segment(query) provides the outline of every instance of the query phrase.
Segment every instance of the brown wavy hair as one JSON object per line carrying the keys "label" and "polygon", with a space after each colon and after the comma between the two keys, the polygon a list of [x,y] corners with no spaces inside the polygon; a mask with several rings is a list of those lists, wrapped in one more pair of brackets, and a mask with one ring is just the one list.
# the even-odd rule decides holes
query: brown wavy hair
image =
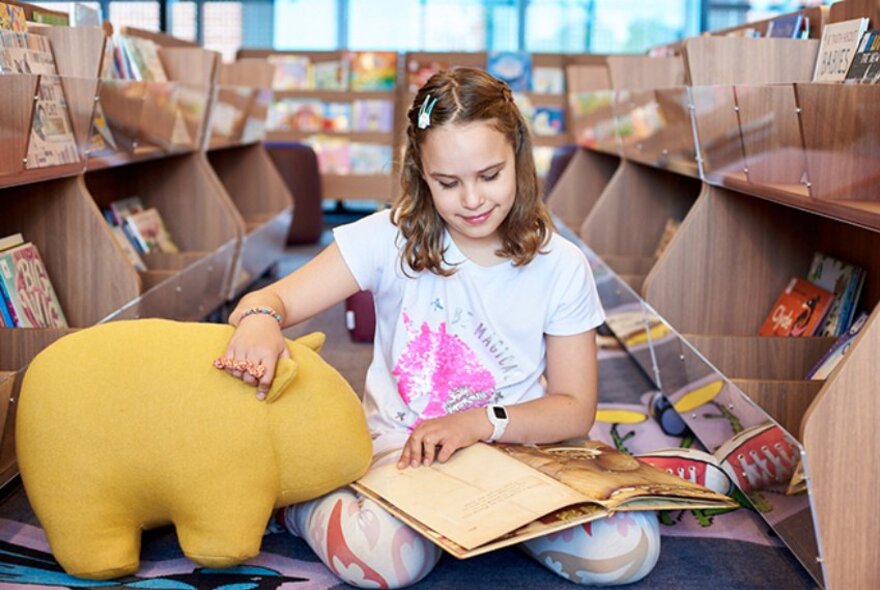
{"label": "brown wavy hair", "polygon": [[[417,93],[407,115],[406,143],[401,173],[401,193],[393,204],[391,217],[404,239],[401,255],[401,266],[405,273],[408,267],[417,272],[426,270],[442,276],[450,276],[455,271],[444,260],[443,240],[445,224],[434,205],[430,190],[423,176],[422,147],[427,136],[432,130],[445,125],[486,121],[505,136],[513,147],[515,156],[516,192],[514,204],[499,228],[501,247],[495,254],[513,261],[516,267],[530,262],[548,242],[554,229],[552,221],[539,195],[531,138],[526,122],[515,104],[511,90],[506,83],[477,68],[461,67],[435,73]],[[430,115],[430,126],[424,129],[418,127],[419,110],[429,95],[436,102]]]}

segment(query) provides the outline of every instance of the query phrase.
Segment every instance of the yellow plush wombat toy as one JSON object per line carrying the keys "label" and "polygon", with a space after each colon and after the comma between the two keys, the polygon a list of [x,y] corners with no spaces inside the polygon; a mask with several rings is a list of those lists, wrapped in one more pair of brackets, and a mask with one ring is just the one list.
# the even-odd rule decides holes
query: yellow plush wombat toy
{"label": "yellow plush wombat toy", "polygon": [[195,562],[208,567],[229,567],[257,554],[266,525],[274,509],[313,498],[359,478],[367,469],[371,458],[371,444],[361,405],[348,383],[317,354],[325,336],[316,333],[287,343],[292,359],[281,359],[267,401],[257,401],[254,388],[211,366],[213,360],[223,355],[233,331],[231,326],[150,319],[114,322],[86,329],[60,339],[33,359],[23,382],[16,420],[16,441],[19,465],[26,493],[47,535],[55,557],[70,575],[101,580],[133,573],[138,569],[141,530],[173,522],[184,553]]}

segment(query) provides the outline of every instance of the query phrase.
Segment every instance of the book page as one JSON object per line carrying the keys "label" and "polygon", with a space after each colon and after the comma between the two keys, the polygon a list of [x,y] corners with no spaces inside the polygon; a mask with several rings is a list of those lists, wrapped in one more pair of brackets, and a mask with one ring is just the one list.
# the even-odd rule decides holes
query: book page
{"label": "book page", "polygon": [[587,501],[581,494],[520,462],[482,443],[457,451],[446,464],[436,463],[429,467],[399,469],[393,463],[372,470],[357,483],[387,499],[416,520],[466,549],[477,547],[563,507]]}

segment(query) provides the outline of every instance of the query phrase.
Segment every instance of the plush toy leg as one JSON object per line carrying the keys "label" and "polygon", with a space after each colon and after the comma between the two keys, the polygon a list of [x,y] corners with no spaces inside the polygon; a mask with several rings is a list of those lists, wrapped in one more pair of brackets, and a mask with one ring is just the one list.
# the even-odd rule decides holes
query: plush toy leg
{"label": "plush toy leg", "polygon": [[229,567],[234,566],[258,554],[266,524],[272,514],[273,506],[269,505],[263,510],[245,510],[246,503],[242,502],[238,511],[213,512],[188,519],[186,525],[177,525],[177,536],[184,554],[193,561],[205,567]]}
{"label": "plush toy leg", "polygon": [[[85,519],[75,529],[60,527],[60,533],[54,534],[50,527],[45,530],[54,556],[67,573],[76,577],[97,580],[111,579],[135,573],[139,567],[141,536],[141,529],[133,524],[126,526],[114,525],[108,529],[105,520]],[[70,534],[72,530],[81,531],[81,534]]]}

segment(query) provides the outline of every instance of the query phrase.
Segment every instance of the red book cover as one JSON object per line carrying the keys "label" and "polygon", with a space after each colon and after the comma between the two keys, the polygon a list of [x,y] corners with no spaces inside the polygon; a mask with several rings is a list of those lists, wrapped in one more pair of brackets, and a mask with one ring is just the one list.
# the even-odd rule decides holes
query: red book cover
{"label": "red book cover", "polygon": [[760,336],[811,336],[815,334],[829,308],[834,298],[834,294],[813,284],[804,279],[793,277],[770,311],[759,331]]}

